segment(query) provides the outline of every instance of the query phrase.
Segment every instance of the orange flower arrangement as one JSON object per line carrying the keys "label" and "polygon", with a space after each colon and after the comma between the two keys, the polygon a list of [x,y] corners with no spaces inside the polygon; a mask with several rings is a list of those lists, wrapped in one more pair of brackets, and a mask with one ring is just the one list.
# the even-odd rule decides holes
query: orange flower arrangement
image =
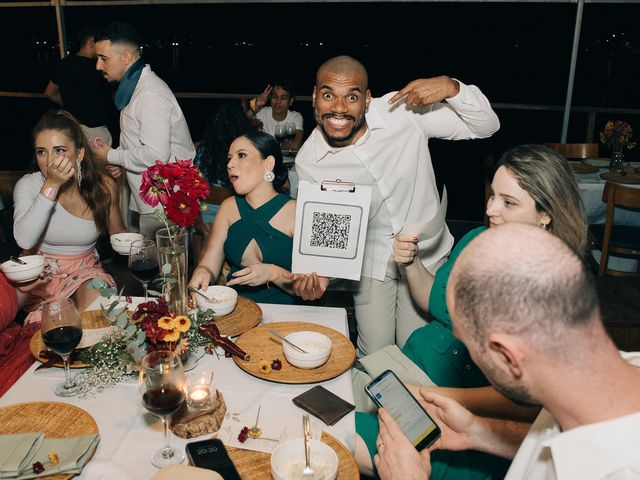
{"label": "orange flower arrangement", "polygon": [[621,151],[626,145],[627,150],[635,147],[637,143],[629,141],[633,136],[633,131],[631,127],[627,122],[620,120],[613,121],[609,120],[605,125],[604,129],[600,134],[600,142],[609,146],[613,151],[617,150]]}

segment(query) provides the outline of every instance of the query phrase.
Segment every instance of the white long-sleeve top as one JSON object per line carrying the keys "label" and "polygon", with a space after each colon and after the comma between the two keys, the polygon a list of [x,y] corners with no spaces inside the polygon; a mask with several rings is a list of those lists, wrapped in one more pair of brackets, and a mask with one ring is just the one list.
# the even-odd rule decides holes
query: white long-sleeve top
{"label": "white long-sleeve top", "polygon": [[17,244],[22,248],[26,250],[37,248],[45,252],[56,254],[69,255],[81,254],[93,249],[99,234],[94,221],[77,217],[68,212],[62,205],[43,196],[40,192],[45,179],[41,172],[37,172],[23,176],[17,183],[14,190],[14,234]]}
{"label": "white long-sleeve top", "polygon": [[[444,102],[417,108],[408,108],[403,101],[389,106],[388,101],[395,92],[371,100],[366,116],[367,132],[353,145],[337,148],[327,143],[319,127],[314,130],[296,156],[296,170],[300,179],[316,183],[326,180],[361,181],[371,178],[374,186],[370,217],[364,255],[362,275],[380,280],[384,279],[388,261],[391,255],[393,239],[407,222],[424,225],[435,216],[440,201],[428,145],[429,138],[457,140],[489,137],[499,129],[499,121],[488,100],[477,86],[460,83],[460,93]],[[427,269],[435,266],[451,249],[454,240],[445,224],[442,231],[434,237],[419,243],[419,257]]]}
{"label": "white long-sleeve top", "polygon": [[121,131],[119,148],[108,151],[108,162],[125,168],[128,182],[131,189],[130,209],[142,213],[151,213],[156,209],[144,203],[139,196],[142,172],[158,160],[168,162],[177,159],[195,159],[195,150],[185,117],[173,93],[164,81],[160,78],[146,65],[143,69],[129,104],[120,112],[120,125]]}

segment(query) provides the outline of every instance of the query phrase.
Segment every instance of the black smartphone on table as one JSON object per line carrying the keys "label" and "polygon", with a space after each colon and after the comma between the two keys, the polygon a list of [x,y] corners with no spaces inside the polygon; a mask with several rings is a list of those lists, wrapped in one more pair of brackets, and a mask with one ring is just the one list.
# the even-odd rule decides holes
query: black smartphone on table
{"label": "black smartphone on table", "polygon": [[210,439],[196,442],[187,443],[186,448],[187,456],[190,464],[197,467],[216,471],[226,480],[242,480],[236,468],[228,454],[222,441],[218,439]]}
{"label": "black smartphone on table", "polygon": [[440,428],[394,373],[390,370],[387,370],[364,387],[366,392],[378,406],[386,409],[407,437],[419,451],[433,444],[441,434]]}

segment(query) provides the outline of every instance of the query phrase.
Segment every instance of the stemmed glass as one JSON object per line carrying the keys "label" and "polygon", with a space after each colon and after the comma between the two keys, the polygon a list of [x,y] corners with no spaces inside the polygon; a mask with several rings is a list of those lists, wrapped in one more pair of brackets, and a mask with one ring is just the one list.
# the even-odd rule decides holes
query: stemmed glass
{"label": "stemmed glass", "polygon": [[288,154],[291,155],[292,151],[291,147],[292,143],[292,142],[295,138],[296,134],[296,127],[294,122],[286,122],[285,125],[285,129],[287,137],[288,144],[289,146],[288,150]]}
{"label": "stemmed glass", "polygon": [[280,142],[281,148],[281,150],[283,146],[283,142],[286,140],[287,134],[285,124],[280,123],[275,126],[274,137]]}
{"label": "stemmed glass", "polygon": [[161,418],[164,429],[164,447],[157,450],[152,457],[152,462],[154,466],[161,468],[168,465],[181,463],[185,457],[184,453],[179,449],[170,446],[169,423],[171,415],[181,407],[185,400],[185,390],[186,384],[184,370],[179,356],[170,350],[158,350],[148,354],[143,358],[139,376],[139,389],[144,407],[151,413]]}
{"label": "stemmed glass", "polygon": [[133,242],[130,247],[130,252],[128,260],[129,269],[132,275],[143,285],[145,301],[148,301],[148,283],[158,275],[159,271],[159,267],[156,243],[151,240],[138,240]]}
{"label": "stemmed glass", "polygon": [[65,375],[65,382],[57,386],[55,390],[55,394],[62,397],[68,397],[76,395],[79,391],[75,381],[71,378],[69,368],[69,359],[70,355],[80,342],[82,335],[82,329],[80,317],[73,303],[68,299],[67,298],[56,299],[44,305],[42,313],[42,322],[41,329],[43,341],[48,348],[62,357],[64,365]]}

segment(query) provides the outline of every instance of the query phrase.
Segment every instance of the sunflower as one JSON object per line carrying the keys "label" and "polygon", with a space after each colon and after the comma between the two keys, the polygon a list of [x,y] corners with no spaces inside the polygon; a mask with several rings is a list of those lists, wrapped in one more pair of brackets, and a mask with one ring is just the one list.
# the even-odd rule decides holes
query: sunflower
{"label": "sunflower", "polygon": [[191,324],[190,320],[187,316],[181,315],[174,318],[174,328],[175,328],[180,332],[187,332],[189,329]]}
{"label": "sunflower", "polygon": [[174,330],[177,326],[174,318],[168,316],[164,316],[160,318],[159,318],[157,322],[158,326],[163,329],[166,330]]}
{"label": "sunflower", "polygon": [[173,342],[177,341],[180,337],[180,332],[177,330],[172,330],[164,336],[163,341],[166,342]]}

